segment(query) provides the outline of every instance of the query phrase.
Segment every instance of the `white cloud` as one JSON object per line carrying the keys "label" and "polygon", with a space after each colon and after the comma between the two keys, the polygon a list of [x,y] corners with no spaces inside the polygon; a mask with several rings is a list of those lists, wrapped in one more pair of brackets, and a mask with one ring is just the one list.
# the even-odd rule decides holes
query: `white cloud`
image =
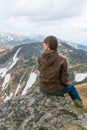
{"label": "white cloud", "polygon": [[77,3],[76,0],[71,0],[73,1],[67,0],[52,0],[54,1],[46,0],[31,0],[33,1],[27,0],[8,0],[9,3],[6,2],[6,0],[3,1],[5,2],[1,3],[5,6],[3,7],[5,11],[7,16],[13,15],[18,16],[27,16],[32,20],[36,20],[34,21],[41,20],[52,20],[63,19],[68,17],[72,17],[80,15],[82,10],[83,10],[83,1],[81,0],[77,0]]}
{"label": "white cloud", "polygon": [[56,0],[52,1],[48,0],[31,0],[33,1],[25,0],[23,1],[19,0],[18,2],[17,0],[13,8],[12,7],[12,12],[16,15],[20,15],[18,16],[22,15],[23,17],[23,15],[28,17],[30,21],[34,22],[39,21],[58,20],[70,17],[73,17],[81,15],[81,13],[83,9],[83,2],[80,0],[78,0],[76,3],[76,0],[71,1],[69,0]]}
{"label": "white cloud", "polygon": [[[60,36],[62,38],[63,38],[76,41],[76,39],[80,39],[82,41],[87,41],[86,39],[87,27],[87,10],[86,6],[87,4],[87,0],[81,1],[83,0],[71,0],[73,1],[67,0],[52,0],[54,1],[48,0],[0,0],[0,31],[6,31],[22,33],[22,32],[27,33],[32,33],[53,34]],[[82,36],[82,37],[77,36],[79,35]]]}
{"label": "white cloud", "polygon": [[27,27],[29,25],[28,21],[27,21],[25,16],[21,16],[17,17],[12,17],[7,20],[7,24],[10,24],[15,27],[22,28]]}

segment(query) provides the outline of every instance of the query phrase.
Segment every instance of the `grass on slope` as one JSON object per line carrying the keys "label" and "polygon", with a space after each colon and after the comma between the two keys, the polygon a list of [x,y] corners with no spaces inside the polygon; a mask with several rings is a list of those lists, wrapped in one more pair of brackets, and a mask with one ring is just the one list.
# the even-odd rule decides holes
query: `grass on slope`
{"label": "grass on slope", "polygon": [[84,107],[87,108],[87,83],[82,84],[76,85],[76,87],[80,95],[83,102]]}

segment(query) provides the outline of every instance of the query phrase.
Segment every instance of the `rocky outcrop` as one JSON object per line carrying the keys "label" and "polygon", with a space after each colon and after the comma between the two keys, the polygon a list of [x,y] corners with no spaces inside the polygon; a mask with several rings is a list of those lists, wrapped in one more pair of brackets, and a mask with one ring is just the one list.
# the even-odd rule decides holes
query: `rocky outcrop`
{"label": "rocky outcrop", "polygon": [[35,88],[36,90],[32,92],[28,95],[24,95],[13,98],[4,103],[1,103],[0,106],[0,130],[71,130],[71,128],[78,128],[75,130],[86,130],[87,128],[87,113],[83,113],[78,110],[75,106],[72,100],[67,99],[63,97],[57,97],[44,94],[42,94],[39,90]]}

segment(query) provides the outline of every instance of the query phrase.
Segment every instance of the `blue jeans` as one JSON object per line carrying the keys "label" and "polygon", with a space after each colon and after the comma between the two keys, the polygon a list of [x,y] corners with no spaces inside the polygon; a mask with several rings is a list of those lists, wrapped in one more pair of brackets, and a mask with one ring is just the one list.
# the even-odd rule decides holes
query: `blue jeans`
{"label": "blue jeans", "polygon": [[73,100],[77,99],[78,100],[81,102],[82,102],[78,92],[73,84],[71,84],[69,85],[64,87],[64,88],[61,92],[60,90],[60,94],[64,95],[64,94],[68,93],[69,95],[72,99]]}
{"label": "blue jeans", "polygon": [[46,92],[42,90],[40,90],[40,91],[46,94],[54,96],[63,96],[63,95],[68,93],[69,95],[72,99],[73,100],[77,99],[78,100],[81,102],[82,102],[78,92],[77,91],[74,85],[72,84],[69,85],[64,87],[63,90],[59,91],[61,92],[53,93]]}

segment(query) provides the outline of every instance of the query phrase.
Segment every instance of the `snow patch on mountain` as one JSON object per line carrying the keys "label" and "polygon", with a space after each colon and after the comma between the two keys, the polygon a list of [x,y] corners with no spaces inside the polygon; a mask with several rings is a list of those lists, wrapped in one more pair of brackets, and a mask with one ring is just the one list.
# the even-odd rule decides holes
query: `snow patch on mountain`
{"label": "snow patch on mountain", "polygon": [[16,96],[18,92],[21,87],[19,83],[18,86],[16,90],[14,95]]}
{"label": "snow patch on mountain", "polygon": [[69,52],[73,52],[73,50],[69,50]]}
{"label": "snow patch on mountain", "polygon": [[87,46],[86,45],[82,45],[75,43],[67,42],[65,43],[76,49],[80,50],[87,51]]}
{"label": "snow patch on mountain", "polygon": [[30,76],[24,89],[22,93],[22,95],[26,94],[28,88],[32,87],[32,86],[36,80],[37,76],[37,74],[33,72],[30,74]]}
{"label": "snow patch on mountain", "polygon": [[4,81],[2,85],[2,90],[3,90],[8,87],[8,84],[10,80],[11,76],[10,74],[7,74],[4,79]]}
{"label": "snow patch on mountain", "polygon": [[75,81],[77,82],[81,82],[82,81],[87,77],[87,73],[77,73],[75,76]]}
{"label": "snow patch on mountain", "polygon": [[7,68],[1,68],[0,71],[0,76],[1,78],[5,77],[6,74],[8,70]]}
{"label": "snow patch on mountain", "polygon": [[8,35],[6,36],[8,36],[8,40],[11,41],[13,41],[14,40],[12,36]]}
{"label": "snow patch on mountain", "polygon": [[[2,91],[8,87],[9,82],[11,78],[10,72],[8,75],[7,73],[17,62],[19,58],[17,56],[21,48],[19,48],[16,52],[13,57],[13,61],[7,64],[7,66],[3,68],[0,68],[0,79],[4,78],[4,81],[2,85]],[[5,93],[4,97],[1,97],[5,99],[3,100],[6,101],[10,99],[11,99],[11,98],[13,95],[13,93],[10,93],[10,95],[8,95]],[[17,91],[16,92],[17,94]]]}
{"label": "snow patch on mountain", "polygon": [[73,43],[67,42],[68,45],[72,46],[72,47],[77,49],[78,47],[78,45]]}
{"label": "snow patch on mountain", "polygon": [[6,67],[2,68],[0,68],[0,76],[1,78],[5,77],[5,76],[8,71],[9,70],[16,64],[19,58],[18,59],[17,55],[19,52],[21,48],[19,48],[15,54],[13,58],[13,62],[12,63],[8,63],[8,65]]}
{"label": "snow patch on mountain", "polygon": [[8,34],[1,34],[0,36],[1,42],[9,41],[13,41],[14,40],[12,36]]}
{"label": "snow patch on mountain", "polygon": [[10,99],[11,99],[13,95],[12,91],[9,96],[5,93],[5,97],[4,102],[5,102]]}

